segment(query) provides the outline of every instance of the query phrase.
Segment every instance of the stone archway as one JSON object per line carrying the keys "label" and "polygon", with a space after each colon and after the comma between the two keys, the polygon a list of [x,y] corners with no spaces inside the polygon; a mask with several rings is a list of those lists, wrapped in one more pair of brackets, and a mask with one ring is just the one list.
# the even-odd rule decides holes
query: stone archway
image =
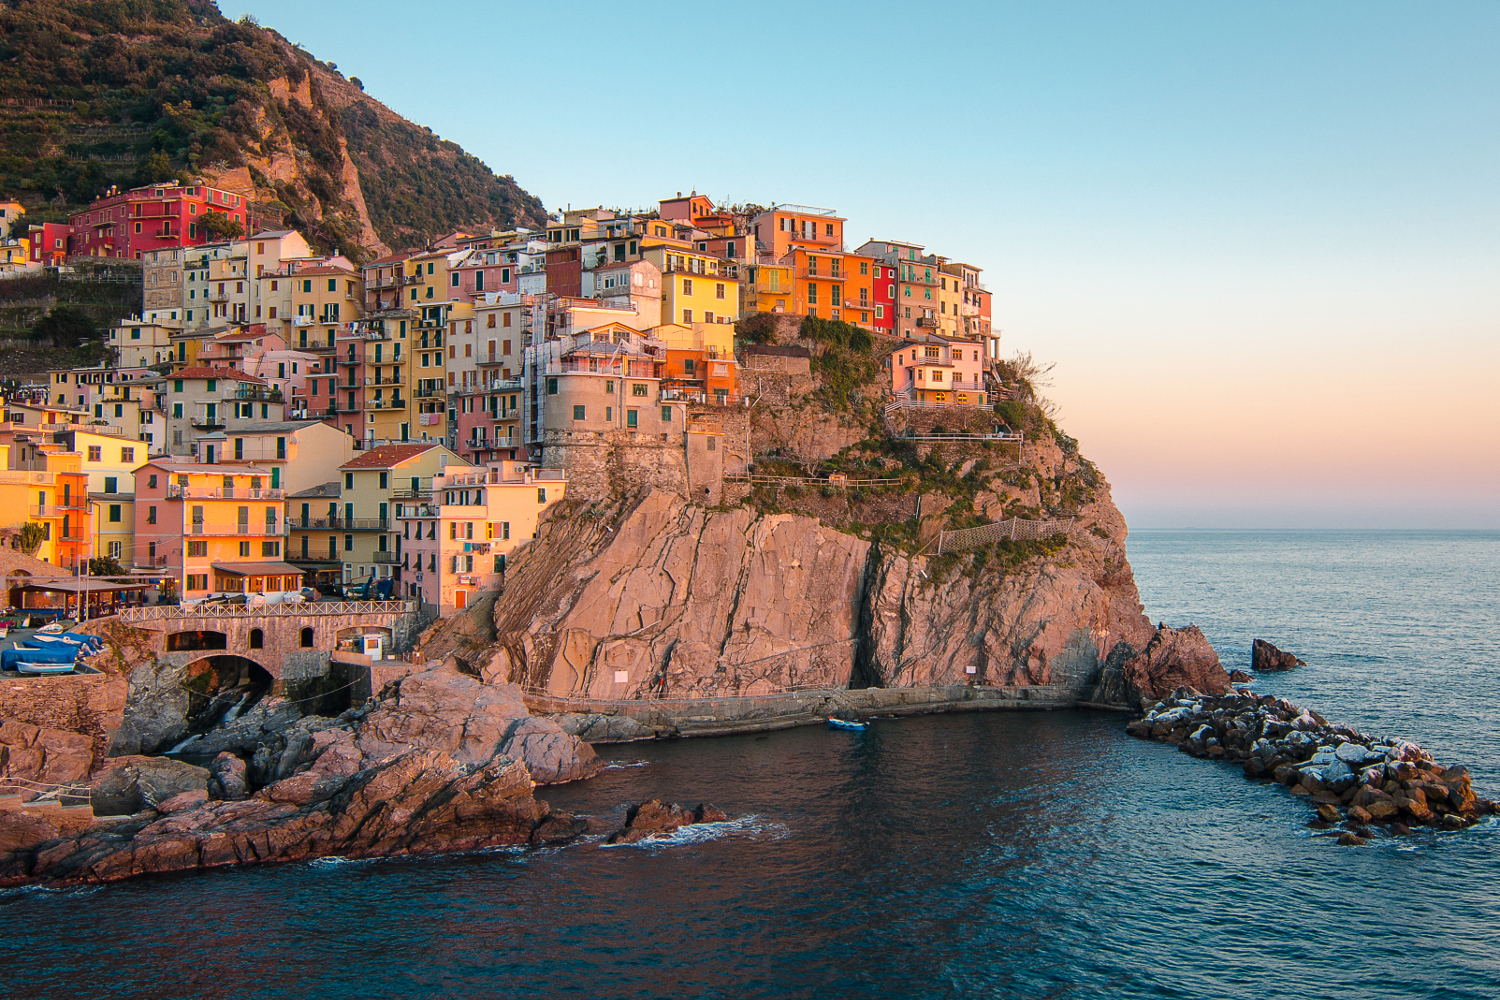
{"label": "stone archway", "polygon": [[272,690],[276,678],[263,665],[246,656],[228,653],[197,658],[184,666],[181,686],[189,692],[188,705],[184,714],[188,735],[203,733],[225,722],[233,721]]}
{"label": "stone archway", "polygon": [[228,648],[228,638],[226,633],[213,630],[188,630],[167,634],[165,644],[167,652],[187,651],[220,650]]}

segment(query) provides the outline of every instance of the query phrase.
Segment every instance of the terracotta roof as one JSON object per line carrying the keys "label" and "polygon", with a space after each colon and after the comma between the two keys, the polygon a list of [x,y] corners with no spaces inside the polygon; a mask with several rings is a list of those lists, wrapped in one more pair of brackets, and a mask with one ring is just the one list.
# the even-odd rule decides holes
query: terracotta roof
{"label": "terracotta roof", "polygon": [[319,276],[336,275],[344,277],[354,277],[358,275],[356,271],[330,266],[300,268],[289,275],[281,275],[281,277],[297,278],[307,276]]}
{"label": "terracotta roof", "polygon": [[340,469],[387,469],[442,445],[435,442],[420,443],[415,443],[380,446],[367,451],[342,465]]}

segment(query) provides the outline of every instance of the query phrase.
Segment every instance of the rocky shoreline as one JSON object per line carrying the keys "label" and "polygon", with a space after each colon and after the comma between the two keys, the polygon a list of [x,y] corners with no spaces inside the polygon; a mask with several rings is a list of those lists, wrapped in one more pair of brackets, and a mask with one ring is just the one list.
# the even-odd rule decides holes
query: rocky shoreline
{"label": "rocky shoreline", "polygon": [[1185,686],[1150,707],[1144,716],[1127,724],[1127,732],[1136,737],[1170,744],[1195,757],[1239,763],[1247,779],[1281,784],[1316,808],[1317,816],[1308,824],[1348,846],[1363,846],[1380,832],[1403,836],[1416,826],[1458,831],[1497,813],[1497,803],[1475,795],[1468,770],[1460,765],[1444,767],[1418,745],[1399,739],[1370,737],[1349,726],[1331,724],[1319,714],[1283,699],[1240,691],[1221,695],[1205,695]]}

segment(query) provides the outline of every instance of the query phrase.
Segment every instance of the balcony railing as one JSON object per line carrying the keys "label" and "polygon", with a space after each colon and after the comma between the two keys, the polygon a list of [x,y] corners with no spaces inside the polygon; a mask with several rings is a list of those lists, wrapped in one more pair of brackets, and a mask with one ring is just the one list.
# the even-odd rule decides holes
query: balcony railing
{"label": "balcony railing", "polygon": [[286,522],[290,528],[300,530],[317,530],[362,531],[366,530],[385,531],[390,530],[390,520],[381,518],[310,517],[306,518],[289,517]]}
{"label": "balcony railing", "polygon": [[919,317],[916,321],[916,326],[920,328],[936,329],[938,326],[938,320],[934,317]]}
{"label": "balcony railing", "polygon": [[407,405],[407,401],[403,399],[380,400],[371,400],[366,403],[366,409],[371,409],[375,410],[384,409],[405,409]]}
{"label": "balcony railing", "polygon": [[284,500],[286,492],[279,488],[194,487],[174,484],[167,484],[167,499],[225,499]]}
{"label": "balcony railing", "polygon": [[253,522],[238,523],[234,525],[210,524],[194,522],[189,525],[188,535],[195,536],[232,537],[237,536],[257,537],[280,536],[286,533],[286,526]]}
{"label": "balcony railing", "polygon": [[373,555],[372,561],[376,563],[389,564],[399,563],[400,559],[399,554],[393,551],[376,551]]}
{"label": "balcony railing", "polygon": [[226,418],[220,417],[205,417],[194,416],[189,419],[190,425],[195,428],[205,430],[217,430],[226,427]]}
{"label": "balcony railing", "polygon": [[283,402],[284,398],[280,389],[271,389],[242,385],[232,393],[226,394],[222,398],[226,400],[244,400],[273,402],[278,403]]}

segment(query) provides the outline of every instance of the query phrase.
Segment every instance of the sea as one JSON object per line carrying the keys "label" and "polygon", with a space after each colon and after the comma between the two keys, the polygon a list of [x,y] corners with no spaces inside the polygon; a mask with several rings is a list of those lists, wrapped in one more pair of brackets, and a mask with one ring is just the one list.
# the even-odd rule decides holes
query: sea
{"label": "sea", "polygon": [[[1458,833],[1380,839],[1366,848],[1339,847],[1306,826],[1310,810],[1277,787],[1247,782],[1237,768],[1127,737],[1120,714],[1083,711],[957,715],[877,721],[863,734],[810,727],[758,735],[600,747],[611,767],[591,781],[540,790],[555,808],[608,815],[644,798],[716,803],[731,819],[625,848],[590,839],[563,847],[417,859],[315,862],[146,878],[102,888],[12,890],[0,897],[0,997],[833,998],[1500,998],[1500,833],[1493,822]],[[1500,798],[1500,532],[1168,531],[1133,533],[1127,547],[1151,619],[1200,626],[1228,665],[1248,668],[1251,640],[1262,637],[1304,658],[1306,666],[1255,685],[1373,734],[1398,734],[1470,769],[1481,792]]]}

